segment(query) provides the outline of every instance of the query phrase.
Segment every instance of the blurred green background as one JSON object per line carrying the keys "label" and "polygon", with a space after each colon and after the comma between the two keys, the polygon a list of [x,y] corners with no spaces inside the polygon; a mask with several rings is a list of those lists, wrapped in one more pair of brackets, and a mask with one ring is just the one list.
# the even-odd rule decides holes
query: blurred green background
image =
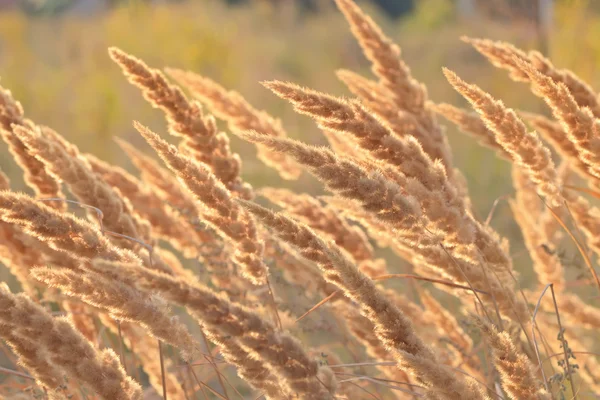
{"label": "blurred green background", "polygon": [[[117,46],[159,68],[170,66],[196,71],[240,92],[256,107],[264,109],[281,118],[290,136],[315,144],[325,144],[324,138],[311,120],[294,113],[289,105],[275,97],[260,85],[259,81],[269,79],[289,80],[316,89],[338,95],[348,95],[333,71],[343,67],[370,75],[369,68],[343,18],[330,0],[260,1],[191,0],[175,2],[54,0],[18,1],[0,0],[0,85],[11,90],[24,107],[27,117],[54,128],[85,151],[94,153],[106,160],[130,168],[124,155],[110,138],[117,136],[147,148],[130,123],[135,119],[166,135],[163,115],[144,101],[138,89],[130,85],[109,58],[106,51],[109,46]],[[527,86],[510,82],[506,73],[495,69],[458,38],[462,35],[506,40],[526,49],[538,48],[548,53],[557,66],[571,69],[596,87],[598,61],[600,56],[600,1],[542,0],[539,4],[552,4],[552,14],[544,18],[536,0],[372,0],[358,1],[400,46],[415,76],[427,85],[432,100],[466,105],[451,88],[441,73],[442,65],[450,68],[469,81],[475,82],[511,107],[546,113],[543,105],[530,94]],[[448,125],[448,133],[454,152],[456,165],[466,174],[477,214],[484,219],[495,199],[512,191],[508,165]],[[233,148],[242,155],[244,177],[256,186],[284,186],[317,193],[322,187],[305,173],[298,182],[282,182],[275,173],[256,160],[254,148],[233,138]],[[504,235],[518,239],[518,230],[505,204],[500,206],[492,223]],[[13,180],[13,189],[25,189],[20,179],[21,173],[4,148],[0,145],[0,166]],[[518,240],[513,240],[513,254],[523,249]]]}

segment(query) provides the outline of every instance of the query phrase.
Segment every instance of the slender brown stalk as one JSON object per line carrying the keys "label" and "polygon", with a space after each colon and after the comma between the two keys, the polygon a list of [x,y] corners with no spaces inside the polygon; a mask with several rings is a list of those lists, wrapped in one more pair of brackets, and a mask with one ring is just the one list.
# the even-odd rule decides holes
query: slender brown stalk
{"label": "slender brown stalk", "polygon": [[396,105],[400,110],[404,110],[413,115],[415,120],[428,134],[432,142],[438,144],[429,155],[434,159],[440,159],[445,166],[448,174],[452,176],[452,160],[447,140],[436,119],[435,115],[427,106],[427,91],[424,86],[413,78],[409,68],[401,58],[400,48],[391,41],[382,31],[378,25],[355,4],[353,0],[336,0],[337,5],[348,21],[352,31],[361,46],[365,55],[371,62],[373,72],[380,78],[380,84],[390,92]]}
{"label": "slender brown stalk", "polygon": [[78,298],[91,305],[105,310],[114,318],[120,321],[127,321],[136,323],[142,326],[154,337],[178,348],[182,351],[183,357],[188,359],[194,354],[198,344],[183,324],[176,317],[172,316],[165,301],[159,296],[146,294],[132,286],[114,279],[106,279],[99,273],[88,271],[84,273],[64,269],[36,268],[31,271],[33,277],[51,287],[60,289],[64,294]]}
{"label": "slender brown stalk", "polygon": [[244,268],[243,272],[245,277],[255,284],[264,284],[268,271],[261,258],[264,245],[258,234],[253,219],[236,204],[232,194],[216,177],[209,169],[183,155],[173,146],[168,144],[157,135],[139,123],[135,123],[135,127],[154,149],[168,166],[177,176],[181,184],[188,189],[202,205],[211,211],[207,212],[198,207],[199,212],[203,214],[202,218],[207,220],[226,237],[232,241],[236,248],[235,259]]}
{"label": "slender brown stalk", "polygon": [[339,246],[345,250],[358,262],[374,259],[374,250],[363,231],[357,226],[353,226],[333,209],[323,205],[315,198],[307,194],[296,194],[286,189],[266,188],[260,189],[260,194],[279,206],[283,208],[292,215],[315,230],[332,238]]}
{"label": "slender brown stalk", "polygon": [[170,133],[183,139],[182,145],[193,157],[209,166],[213,172],[225,185],[228,189],[244,198],[251,197],[251,187],[240,179],[241,160],[238,155],[231,152],[227,136],[223,133],[219,133],[214,118],[203,114],[199,103],[188,101],[182,91],[177,87],[170,84],[159,70],[150,68],[142,61],[130,55],[115,47],[111,47],[108,54],[123,70],[127,79],[133,84],[139,87],[151,105],[162,110],[166,115]]}
{"label": "slender brown stalk", "polygon": [[104,399],[109,400],[122,400],[141,399],[141,389],[139,385],[126,375],[115,353],[109,349],[98,351],[65,319],[60,318],[54,319],[42,308],[23,295],[15,295],[9,292],[6,287],[0,287],[0,323],[10,326],[12,330],[13,338],[23,338],[30,341],[35,341],[36,345],[46,352],[49,362],[56,368],[65,372],[69,378],[76,379],[84,382]]}
{"label": "slender brown stalk", "polygon": [[501,332],[493,325],[481,319],[476,319],[477,323],[487,341],[492,349],[492,353],[494,357],[494,364],[499,373],[503,388],[512,400],[534,400],[551,399],[552,397],[548,392],[541,387],[541,383],[537,380],[533,372],[533,367],[529,359],[523,354],[518,351],[510,336],[507,332]]}
{"label": "slender brown stalk", "polygon": [[[165,71],[180,84],[191,91],[193,95],[209,107],[214,114],[227,122],[230,130],[244,131],[253,130],[261,134],[278,137],[286,137],[287,135],[281,124],[280,120],[274,118],[266,112],[258,110],[251,105],[236,91],[228,90],[211,80],[193,72],[169,68]],[[267,165],[277,170],[284,179],[295,180],[301,175],[301,169],[293,160],[280,153],[275,153],[259,146],[258,157]]]}
{"label": "slender brown stalk", "polygon": [[[289,218],[282,214],[273,212],[250,202],[238,200],[263,223],[274,230],[281,238],[299,248],[303,256],[317,263],[326,279],[340,287],[346,296],[356,302],[361,309],[361,313],[375,325],[374,332],[385,348],[391,352],[400,369],[406,370],[415,375],[430,389],[431,398],[450,399],[458,395],[474,399],[485,398],[482,394],[468,385],[439,364],[434,354],[415,333],[410,322],[402,312],[384,296],[369,278],[359,271],[349,258],[335,245],[328,245],[308,227]],[[440,386],[441,381],[445,382],[444,386]]]}
{"label": "slender brown stalk", "polygon": [[[318,400],[332,398],[336,387],[336,382],[332,372],[309,357],[299,342],[287,333],[280,331],[256,313],[239,304],[233,302],[196,282],[190,282],[155,271],[140,268],[131,264],[118,264],[113,266],[114,273],[135,277],[138,284],[148,290],[157,291],[169,300],[184,306],[196,317],[203,326],[218,330],[221,334],[230,336],[236,339],[240,345],[258,359],[263,361],[277,378],[280,385],[286,387],[301,398]],[[109,264],[103,263],[109,271]]]}
{"label": "slender brown stalk", "polygon": [[441,103],[432,105],[432,109],[437,113],[456,125],[460,130],[476,139],[480,144],[493,150],[501,157],[510,159],[510,156],[496,140],[496,136],[486,125],[477,113],[473,113],[446,103]]}
{"label": "slender brown stalk", "polygon": [[511,109],[506,108],[503,103],[494,99],[488,94],[475,85],[466,83],[450,70],[445,68],[444,72],[448,80],[456,90],[468,100],[481,116],[490,130],[495,133],[497,141],[518,165],[525,170],[531,180],[535,183],[539,194],[546,197],[551,206],[558,207],[562,204],[562,200],[556,170],[549,151],[543,144],[535,132],[528,132],[525,126]]}

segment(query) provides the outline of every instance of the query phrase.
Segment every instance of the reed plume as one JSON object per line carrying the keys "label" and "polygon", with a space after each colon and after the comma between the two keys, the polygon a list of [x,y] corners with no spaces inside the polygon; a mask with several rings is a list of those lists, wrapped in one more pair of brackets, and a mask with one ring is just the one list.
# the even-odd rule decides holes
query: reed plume
{"label": "reed plume", "polygon": [[495,133],[497,141],[518,165],[525,170],[529,177],[536,185],[539,194],[546,197],[549,204],[554,207],[559,207],[562,203],[559,185],[557,181],[557,174],[549,151],[543,144],[535,132],[529,132],[513,111],[505,107],[503,103],[494,99],[488,94],[475,85],[466,83],[450,70],[445,69],[444,73],[451,84],[462,96],[466,98],[481,116],[488,128]]}
{"label": "reed plume", "polygon": [[457,107],[447,103],[433,104],[432,109],[437,113],[456,125],[461,131],[471,136],[481,144],[495,151],[501,157],[511,159],[510,155],[506,153],[505,149],[497,142],[495,134],[488,128],[479,115]]}
{"label": "reed plume", "polygon": [[[526,319],[527,312],[524,303],[514,299],[509,289],[511,280],[506,269],[511,265],[505,252],[499,245],[498,240],[493,233],[484,230],[475,223],[471,226],[475,228],[478,235],[476,241],[488,264],[494,269],[497,276],[507,278],[498,280],[486,278],[479,264],[481,256],[476,248],[468,247],[466,243],[460,249],[465,251],[457,253],[457,258],[452,257],[447,250],[440,246],[441,236],[438,240],[430,231],[424,230],[427,223],[417,199],[377,172],[369,172],[350,160],[336,156],[329,150],[322,148],[316,148],[288,139],[272,138],[247,133],[241,136],[246,140],[259,142],[292,155],[331,190],[343,198],[359,201],[362,208],[383,224],[384,230],[392,228],[396,239],[403,248],[411,248],[413,262],[423,263],[445,274],[458,282],[468,282],[478,288],[487,287],[494,291],[496,299],[504,311],[513,318]],[[451,228],[459,226],[464,229],[459,234],[468,235],[474,232],[459,225],[446,225]],[[475,256],[475,264],[465,262]],[[435,213],[435,206],[431,205],[431,210]],[[463,209],[463,216],[469,218]],[[418,261],[413,258],[420,257]]]}
{"label": "reed plume", "polygon": [[[39,129],[33,122],[25,118],[23,109],[20,103],[14,99],[10,91],[0,87],[0,134],[5,142],[6,142],[13,157],[24,173],[24,180],[26,184],[32,188],[37,196],[44,198],[64,198],[61,188],[60,182],[46,171],[43,163],[35,158],[28,150],[25,145],[13,131],[15,127],[25,127],[31,129]],[[63,210],[66,207],[64,203],[57,202],[52,204],[52,207]]]}
{"label": "reed plume", "polygon": [[199,241],[206,242],[214,239],[207,232],[197,231],[197,238],[187,232],[193,228],[185,219],[180,217],[156,192],[149,190],[145,183],[141,181],[121,168],[109,164],[90,154],[84,155],[93,171],[100,176],[103,180],[114,188],[118,189],[121,194],[129,200],[133,208],[133,212],[149,222],[155,234],[168,242],[188,257],[196,255]]}
{"label": "reed plume", "polygon": [[452,175],[452,161],[447,140],[434,114],[426,105],[428,97],[426,87],[414,79],[411,74],[410,69],[402,59],[400,48],[391,41],[382,31],[378,25],[355,4],[353,0],[336,0],[336,3],[348,21],[352,31],[359,43],[365,55],[372,64],[372,70],[379,79],[381,85],[389,91],[398,109],[404,110],[413,115],[415,120],[427,133],[433,143],[438,144],[429,155],[434,159],[440,159],[445,166],[448,174]]}
{"label": "reed plume", "polygon": [[135,277],[139,285],[148,290],[157,291],[171,301],[187,307],[188,311],[202,324],[234,338],[256,358],[265,362],[280,384],[297,394],[301,399],[324,399],[331,398],[335,392],[336,384],[335,378],[328,368],[321,366],[309,357],[299,342],[287,333],[278,331],[274,326],[257,314],[243,306],[235,303],[196,282],[190,282],[158,272],[140,268],[132,264],[114,264],[105,262],[97,266],[104,266],[105,270],[117,269],[113,273]]}
{"label": "reed plume", "polygon": [[56,250],[69,253],[73,256],[85,260],[99,257],[111,260],[118,260],[126,262],[140,262],[139,258],[133,253],[125,249],[121,249],[114,246],[109,241],[95,226],[88,222],[67,213],[60,213],[42,203],[26,195],[3,190],[0,194],[0,219],[8,223],[19,225],[26,232],[44,242]]}
{"label": "reed plume", "polygon": [[239,173],[241,166],[241,161],[238,155],[231,152],[227,135],[218,132],[215,120],[212,116],[205,116],[198,102],[189,102],[181,90],[167,81],[165,76],[158,70],[150,68],[142,61],[130,55],[115,47],[111,47],[108,54],[121,68],[130,82],[141,89],[145,97],[153,107],[161,109],[166,115],[170,134],[183,138],[182,146],[196,159],[208,165],[216,176],[232,191],[247,199],[251,196],[251,187],[246,183],[242,182]]}
{"label": "reed plume", "polygon": [[519,352],[513,341],[508,333],[499,331],[495,326],[488,322],[478,318],[476,322],[491,348],[494,359],[494,364],[500,375],[502,386],[511,399],[516,400],[538,400],[551,399],[552,397],[547,391],[541,388],[541,384],[536,378],[530,360],[523,354]]}
{"label": "reed plume", "polygon": [[[124,400],[141,399],[141,387],[126,375],[115,353],[108,349],[97,351],[66,319],[58,318],[52,318],[49,313],[22,294],[15,295],[9,292],[6,287],[0,287],[0,324],[9,326],[12,333],[12,338],[25,338],[22,344],[26,345],[27,341],[33,341],[44,350],[54,370],[58,368],[70,378],[84,382],[104,399]],[[56,382],[47,382],[53,384]]]}
{"label": "reed plume", "polygon": [[360,262],[374,258],[374,250],[367,237],[361,229],[357,226],[353,226],[331,208],[324,206],[315,198],[307,194],[296,194],[286,189],[268,188],[262,188],[260,194],[284,209],[293,216],[309,226],[313,229],[330,237],[336,242],[336,244],[348,252],[353,257],[355,261]]}
{"label": "reed plume", "polygon": [[235,202],[231,193],[208,169],[179,153],[174,146],[169,145],[155,134],[139,123],[135,123],[135,127],[154,149],[168,166],[177,176],[181,184],[189,190],[201,204],[212,211],[214,215],[204,214],[204,218],[211,223],[225,236],[232,240],[236,248],[235,258],[243,268],[244,276],[255,284],[264,284],[267,274],[267,268],[261,259],[263,248],[263,243],[259,238],[253,219],[239,208]]}
{"label": "reed plume", "polygon": [[251,353],[245,349],[234,339],[230,336],[222,334],[218,329],[213,329],[208,326],[204,326],[204,330],[209,340],[218,346],[222,355],[228,363],[236,367],[238,375],[263,394],[268,399],[276,399],[289,397],[291,393],[283,387],[277,383],[278,379],[271,372],[262,360],[258,360],[252,357]]}
{"label": "reed plume", "polygon": [[599,154],[600,138],[600,123],[588,107],[581,107],[576,101],[566,85],[556,82],[550,77],[539,72],[530,63],[524,62],[516,63],[531,80],[535,94],[543,98],[551,109],[556,119],[560,121],[569,138],[579,153],[579,157],[587,166],[590,174],[597,178],[600,178],[600,158]]}
{"label": "reed plume", "polygon": [[[272,229],[284,240],[299,248],[303,256],[317,263],[327,280],[340,287],[348,298],[356,302],[361,309],[363,315],[374,323],[374,332],[385,348],[390,351],[399,368],[408,371],[418,377],[430,390],[431,398],[450,399],[459,394],[474,399],[484,398],[482,394],[455,376],[448,370],[439,365],[433,353],[415,333],[409,321],[375,286],[368,277],[359,271],[349,258],[334,245],[328,245],[308,227],[292,220],[284,215],[273,212],[250,202],[238,200],[263,223]],[[445,382],[445,387],[439,386],[441,381]]]}
{"label": "reed plume", "polygon": [[194,353],[198,345],[185,326],[175,317],[171,316],[166,302],[159,296],[143,293],[136,288],[125,283],[112,279],[106,279],[101,274],[91,271],[83,273],[65,269],[36,268],[31,271],[33,277],[47,285],[61,290],[64,294],[78,298],[90,305],[106,310],[113,318],[123,321],[129,321],[140,325],[156,338],[172,345],[180,349],[185,358],[190,358]]}
{"label": "reed plume", "polygon": [[136,238],[138,233],[134,222],[127,207],[120,198],[107,184],[97,178],[86,163],[81,159],[72,156],[59,144],[39,134],[32,130],[16,126],[15,133],[35,156],[38,160],[42,161],[47,169],[56,177],[67,183],[70,189],[81,202],[98,208],[103,212],[102,224],[109,230]]}
{"label": "reed plume", "polygon": [[511,44],[506,42],[463,37],[462,40],[470,44],[490,61],[494,66],[508,70],[511,78],[517,81],[532,82],[531,76],[523,70],[520,64],[524,62],[531,64],[538,72],[551,78],[554,82],[564,84],[580,107],[588,107],[596,117],[600,117],[600,105],[596,93],[590,86],[569,70],[556,68],[551,61],[537,51],[524,52]]}
{"label": "reed plume", "polygon": [[[280,120],[274,118],[266,112],[258,110],[248,103],[241,94],[235,91],[226,89],[210,79],[189,71],[168,68],[166,72],[180,84],[190,90],[193,95],[209,107],[216,116],[226,121],[230,130],[244,131],[253,130],[261,134],[278,137],[287,137],[287,134],[283,128]],[[258,156],[266,165],[276,169],[284,179],[295,180],[300,176],[301,170],[295,162],[282,154],[273,152],[258,146]]]}

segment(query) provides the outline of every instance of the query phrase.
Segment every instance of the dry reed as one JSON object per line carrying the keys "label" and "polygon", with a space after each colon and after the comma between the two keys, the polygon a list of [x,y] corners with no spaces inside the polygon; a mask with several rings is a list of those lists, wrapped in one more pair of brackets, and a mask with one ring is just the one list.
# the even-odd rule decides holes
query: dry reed
{"label": "dry reed", "polygon": [[[168,132],[179,140],[177,148],[138,122],[133,124],[165,164],[166,168],[127,142],[115,139],[139,171],[139,176],[81,151],[56,131],[27,119],[19,102],[0,87],[0,132],[35,197],[10,191],[10,178],[0,171],[0,260],[20,283],[24,293],[12,294],[5,285],[0,288],[0,337],[6,345],[6,361],[15,364],[0,388],[0,397],[19,398],[31,394],[44,399],[141,399],[143,390],[133,378],[146,384],[144,398],[156,392],[171,400],[250,397],[246,385],[267,399],[490,399],[550,399],[572,394],[575,399],[600,388],[593,333],[600,327],[600,310],[584,290],[572,290],[574,272],[562,253],[568,234],[594,273],[588,251],[600,255],[600,211],[591,197],[600,197],[599,98],[591,87],[569,70],[559,69],[537,51],[525,52],[507,43],[465,38],[496,66],[508,70],[514,80],[529,82],[534,93],[550,105],[555,119],[522,111],[517,114],[540,133],[529,132],[514,111],[446,69],[446,77],[477,113],[429,100],[426,87],[414,78],[397,45],[351,0],[335,0],[374,71],[374,80],[345,69],[335,73],[356,98],[342,98],[277,80],[262,84],[317,122],[331,148],[315,147],[290,139],[280,120],[248,103],[241,95],[193,72],[167,69],[167,74],[200,101],[236,135],[258,146],[258,156],[285,179],[297,179],[303,169],[317,177],[331,193],[328,197],[273,187],[255,189],[241,178],[242,159],[231,149],[228,135],[218,129],[216,120],[163,74],[137,58],[111,46],[109,55],[150,104],[164,113]],[[508,199],[539,285],[529,289],[527,264],[493,228],[492,212],[485,222],[478,220],[462,173],[456,169],[438,113],[512,164],[515,193]],[[276,213],[251,201],[257,193],[284,210]],[[581,189],[569,181],[571,169],[593,189]],[[73,203],[87,211],[89,221],[78,217]],[[443,301],[423,284],[445,291]],[[172,354],[172,347],[182,350],[183,360]],[[577,354],[579,369],[568,361]],[[554,302],[539,296],[551,291]],[[463,316],[477,314],[472,324]],[[140,367],[148,379],[140,379]]]}

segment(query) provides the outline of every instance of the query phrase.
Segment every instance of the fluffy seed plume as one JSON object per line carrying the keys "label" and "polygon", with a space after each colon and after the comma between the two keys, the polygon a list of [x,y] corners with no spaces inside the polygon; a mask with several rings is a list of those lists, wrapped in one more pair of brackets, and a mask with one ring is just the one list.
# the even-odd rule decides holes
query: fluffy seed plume
{"label": "fluffy seed plume", "polygon": [[358,165],[349,160],[337,157],[330,151],[324,148],[312,147],[290,139],[266,137],[252,133],[239,134],[244,140],[261,143],[275,150],[285,152],[291,155],[311,172],[325,183],[327,187],[344,197],[360,201],[365,209],[378,212],[378,218],[388,223],[393,227],[406,233],[415,232],[414,240],[419,236],[414,230],[422,223],[420,207],[416,199],[408,194],[404,194],[402,190],[379,173],[367,171]]}
{"label": "fluffy seed plume", "polygon": [[90,154],[86,154],[85,157],[96,174],[100,175],[103,180],[116,189],[131,202],[134,212],[151,224],[154,234],[167,241],[178,250],[183,252],[188,257],[193,257],[196,253],[200,241],[204,243],[215,239],[205,232],[197,231],[197,237],[188,233],[194,228],[183,218],[174,211],[156,192],[151,190],[141,181],[121,168],[107,163]]}
{"label": "fluffy seed plume", "polygon": [[60,213],[42,203],[26,195],[3,190],[0,194],[0,219],[6,222],[19,225],[29,234],[48,244],[56,250],[67,252],[73,256],[84,260],[88,260],[96,257],[127,262],[141,262],[138,257],[128,250],[118,248],[111,244],[105,236],[93,224],[66,213]]}
{"label": "fluffy seed plume", "polygon": [[533,371],[533,367],[526,355],[518,351],[510,336],[507,332],[501,332],[494,326],[488,322],[478,319],[477,323],[487,341],[491,347],[494,359],[494,364],[499,373],[503,388],[512,400],[549,400],[553,397],[541,387],[541,383],[537,380]]}
{"label": "fluffy seed plume", "polygon": [[374,259],[374,250],[363,231],[358,226],[353,226],[333,209],[323,205],[315,198],[307,194],[297,194],[285,189],[269,188],[262,188],[260,194],[284,209],[289,213],[309,226],[313,229],[330,237],[342,248],[348,252],[353,257],[355,261],[359,262]]}
{"label": "fluffy seed plume", "polygon": [[152,271],[128,264],[123,264],[113,273],[134,277],[139,285],[143,288],[161,293],[166,299],[186,307],[201,324],[216,330],[223,335],[230,336],[255,358],[265,363],[273,375],[277,377],[278,384],[295,393],[302,399],[311,400],[331,399],[336,389],[336,378],[328,367],[320,365],[309,357],[302,345],[291,335],[277,330],[273,325],[251,310],[227,299],[201,284],[169,276],[156,271]]}
{"label": "fluffy seed plume", "polygon": [[560,193],[556,170],[549,151],[543,144],[535,132],[529,132],[513,111],[505,107],[503,103],[494,99],[488,94],[475,85],[466,83],[450,70],[444,68],[444,73],[448,80],[457,91],[467,99],[481,116],[490,130],[495,133],[497,141],[518,165],[526,171],[530,178],[536,185],[539,194],[546,197],[548,202],[551,206],[558,207],[563,203]]}
{"label": "fluffy seed plume", "polygon": [[265,363],[260,360],[253,358],[250,352],[246,350],[234,339],[230,336],[223,334],[218,330],[205,325],[203,328],[209,340],[219,346],[220,352],[224,359],[230,364],[236,367],[238,375],[266,396],[267,399],[274,400],[281,398],[285,398],[291,395],[287,389],[278,383],[277,377],[273,375]]}
{"label": "fluffy seed plume", "polygon": [[[244,99],[241,94],[233,90],[229,91],[210,79],[191,72],[168,68],[167,73],[181,85],[191,91],[193,95],[209,107],[214,114],[227,122],[230,130],[242,131],[253,130],[261,134],[278,137],[286,137],[287,135],[282,126],[281,121],[274,118],[264,111],[257,110]],[[293,160],[280,153],[275,153],[259,146],[258,157],[267,165],[275,168],[284,179],[295,180],[301,175],[301,169]]]}
{"label": "fluffy seed plume", "polygon": [[589,172],[596,178],[600,178],[600,122],[588,107],[579,106],[565,84],[556,82],[550,77],[539,72],[529,63],[518,60],[517,64],[523,72],[527,74],[531,80],[535,93],[542,97],[552,110],[554,115],[561,123],[569,138],[579,153],[579,157],[588,167]]}
{"label": "fluffy seed plume", "polygon": [[231,190],[245,198],[251,197],[251,186],[241,181],[239,174],[241,167],[241,161],[238,155],[231,152],[227,136],[223,133],[219,133],[213,117],[203,115],[199,102],[189,102],[181,90],[168,82],[161,71],[149,67],[141,60],[115,47],[111,47],[108,54],[121,68],[130,82],[140,88],[151,105],[162,110],[166,115],[170,133],[183,139],[182,146],[196,159],[208,165],[219,179]]}
{"label": "fluffy seed plume", "polygon": [[[484,398],[480,392],[471,388],[445,368],[439,365],[433,353],[415,333],[408,319],[383,294],[335,245],[328,245],[308,227],[293,220],[280,213],[276,213],[250,202],[239,200],[244,207],[250,211],[264,224],[275,231],[282,239],[299,248],[304,257],[317,263],[327,280],[339,286],[347,297],[355,301],[361,309],[364,316],[375,323],[374,332],[386,349],[390,350],[400,369],[406,369],[415,375],[437,394],[438,399],[450,399],[459,394],[474,399]],[[445,387],[438,386],[441,381],[445,381]]]}
{"label": "fluffy seed plume", "polygon": [[[158,296],[149,295],[140,291],[136,288],[118,280],[104,278],[101,273],[89,271],[82,273],[64,269],[36,268],[31,271],[33,277],[51,287],[60,289],[64,294],[78,298],[88,304],[105,310],[117,320],[134,322],[141,325],[153,336],[180,349],[186,358],[190,357],[198,347],[197,343],[184,325],[175,317],[171,316],[165,301]],[[104,260],[94,260],[95,271],[103,272],[108,269],[109,274],[111,265],[107,268]]]}
{"label": "fluffy seed plume", "polygon": [[371,63],[373,72],[379,77],[381,85],[390,92],[398,108],[406,111],[414,116],[415,120],[428,134],[432,143],[436,143],[437,147],[431,150],[430,156],[434,159],[440,159],[447,169],[448,174],[452,174],[452,160],[447,140],[437,121],[435,115],[426,105],[428,96],[425,86],[414,79],[409,68],[402,59],[400,48],[387,37],[376,23],[357,6],[353,0],[336,0],[337,5],[348,21],[352,31],[359,43],[365,55]]}
{"label": "fluffy seed plume", "polygon": [[[43,163],[35,158],[28,150],[22,141],[13,132],[14,127],[25,127],[31,129],[39,129],[32,121],[25,119],[23,109],[20,103],[13,98],[10,91],[0,87],[0,135],[7,144],[12,155],[17,163],[23,169],[25,183],[32,188],[37,196],[44,198],[64,198],[59,181],[47,172]],[[56,202],[50,206],[61,210],[65,210],[65,204],[60,202]]]}
{"label": "fluffy seed plume", "polygon": [[565,85],[580,107],[588,107],[596,117],[600,117],[600,104],[596,93],[590,86],[569,70],[556,68],[551,61],[546,58],[540,53],[536,51],[531,51],[527,53],[506,42],[463,37],[462,40],[470,44],[490,61],[496,67],[508,70],[511,78],[517,81],[531,82],[531,76],[523,70],[520,64],[524,62],[532,65],[536,70],[552,79],[556,84],[561,83]]}
{"label": "fluffy seed plume", "polygon": [[102,224],[109,230],[136,238],[138,234],[135,223],[122,199],[104,182],[98,179],[82,159],[72,156],[59,144],[47,138],[32,130],[16,126],[15,133],[26,145],[38,160],[42,161],[51,173],[68,184],[70,189],[81,202],[98,208],[103,212]]}
{"label": "fluffy seed plume", "polygon": [[432,109],[440,115],[456,125],[463,132],[473,137],[481,144],[497,152],[501,157],[510,159],[510,157],[505,151],[503,147],[497,142],[495,134],[488,128],[479,115],[446,103],[432,105]]}
{"label": "fluffy seed plume", "polygon": [[135,123],[135,127],[154,149],[173,172],[177,175],[180,182],[195,196],[198,201],[213,212],[213,214],[205,213],[203,217],[212,223],[225,236],[231,239],[236,247],[235,258],[243,268],[244,276],[255,284],[264,284],[267,274],[267,268],[262,261],[263,243],[259,237],[253,219],[236,204],[232,195],[227,189],[208,169],[179,153],[175,147],[168,144],[157,135],[139,123]]}
{"label": "fluffy seed plume", "polygon": [[170,171],[159,165],[157,161],[143,153],[131,144],[119,138],[115,138],[116,142],[127,155],[140,172],[142,181],[152,189],[158,195],[175,208],[179,212],[186,215],[195,213],[195,205],[192,195],[173,180]]}
{"label": "fluffy seed plume", "polygon": [[87,385],[105,400],[128,400],[141,399],[141,387],[126,375],[115,353],[109,349],[98,351],[65,319],[58,318],[54,319],[49,313],[22,294],[16,295],[10,293],[6,287],[0,287],[0,324],[10,326],[12,334],[11,339],[23,337],[27,341],[35,341],[36,345],[45,351],[49,361],[53,368],[58,368],[66,373],[67,377],[79,380]]}

